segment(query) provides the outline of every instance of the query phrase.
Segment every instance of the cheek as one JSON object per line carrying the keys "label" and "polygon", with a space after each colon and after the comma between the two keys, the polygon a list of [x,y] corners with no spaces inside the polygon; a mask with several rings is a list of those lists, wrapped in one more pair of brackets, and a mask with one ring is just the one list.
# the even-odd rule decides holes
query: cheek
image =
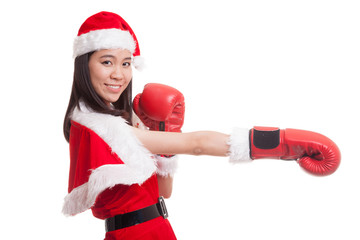
{"label": "cheek", "polygon": [[98,72],[94,69],[94,67],[93,67],[89,69],[91,70],[89,72],[90,78],[90,80],[93,86],[96,84],[98,78],[96,73]]}
{"label": "cheek", "polygon": [[132,70],[130,70],[130,71],[126,73],[126,78],[128,84],[132,79],[133,75],[132,77]]}
{"label": "cheek", "polygon": [[99,83],[98,78],[97,80],[96,76],[90,74],[90,81],[94,89],[97,91],[97,90]]}
{"label": "cheek", "polygon": [[101,76],[99,76],[96,74],[90,74],[90,81],[93,88],[98,95],[101,95],[103,91],[103,82]]}
{"label": "cheek", "polygon": [[90,71],[90,78],[91,82],[95,88],[95,85],[102,85],[100,84],[104,81],[106,74],[102,69],[93,69],[93,71]]}

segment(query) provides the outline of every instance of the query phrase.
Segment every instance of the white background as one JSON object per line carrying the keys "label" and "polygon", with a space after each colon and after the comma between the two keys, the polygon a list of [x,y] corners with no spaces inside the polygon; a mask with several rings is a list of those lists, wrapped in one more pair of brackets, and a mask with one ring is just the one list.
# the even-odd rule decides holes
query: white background
{"label": "white background", "polygon": [[160,82],[176,87],[186,96],[186,117],[183,131],[212,130],[229,133],[234,126],[250,128],[255,125],[287,127],[316,131],[329,137],[337,143],[342,153],[342,164],[336,173],[327,177],[315,177],[305,173],[295,161],[257,160],[249,164],[231,165],[226,158],[181,156],[180,166],[175,179],[173,197],[167,201],[171,222],[179,239],[348,239],[360,239],[359,174],[360,170],[359,147],[359,118],[360,10],[358,1],[336,0],[268,1],[264,0],[242,1],[200,1],[193,0],[171,1],[88,1],[3,1],[0,6],[1,44],[0,68],[1,88],[1,135],[0,214],[2,222],[0,239],[104,239],[104,227],[102,221],[94,218],[89,211],[68,219],[61,214],[62,201],[66,194],[69,163],[68,146],[62,134],[62,123],[71,90],[73,69],[72,42],[81,24],[88,16],[103,10],[116,12],[128,21],[137,35],[147,66],[146,71],[134,73],[134,96],[147,82]]}

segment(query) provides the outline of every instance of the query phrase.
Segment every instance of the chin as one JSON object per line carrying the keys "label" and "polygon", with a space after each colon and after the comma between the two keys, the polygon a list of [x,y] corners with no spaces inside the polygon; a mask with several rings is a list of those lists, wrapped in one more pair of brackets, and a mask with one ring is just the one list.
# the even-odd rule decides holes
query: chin
{"label": "chin", "polygon": [[114,103],[119,100],[120,96],[116,98],[108,98],[106,101],[106,102],[111,104]]}

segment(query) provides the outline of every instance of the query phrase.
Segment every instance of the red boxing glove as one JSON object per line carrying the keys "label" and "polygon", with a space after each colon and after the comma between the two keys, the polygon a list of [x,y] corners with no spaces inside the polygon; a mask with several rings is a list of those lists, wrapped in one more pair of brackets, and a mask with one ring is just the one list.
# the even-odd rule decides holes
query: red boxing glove
{"label": "red boxing glove", "polygon": [[329,175],[336,171],[340,163],[341,156],[340,151],[336,144],[328,138],[318,133],[303,130],[289,129],[281,130],[277,128],[259,127],[255,127],[250,130],[250,155],[252,159],[269,158],[277,158],[285,160],[297,159],[300,166],[304,168],[306,171],[315,175]]}
{"label": "red boxing glove", "polygon": [[[143,123],[151,130],[160,131],[181,132],[181,128],[184,122],[185,104],[183,94],[176,89],[166,85],[153,83],[150,83],[145,86],[142,94],[138,94],[134,99],[133,106],[134,111]],[[177,156],[171,155],[156,155],[157,165],[157,174],[164,177],[173,176],[177,168]]]}
{"label": "red boxing glove", "polygon": [[184,122],[185,105],[184,98],[183,94],[176,89],[166,85],[154,83],[150,83],[145,85],[143,92],[135,97],[133,103],[133,107],[134,111],[137,115],[147,127],[151,130],[164,131],[177,132],[181,132],[181,128]]}

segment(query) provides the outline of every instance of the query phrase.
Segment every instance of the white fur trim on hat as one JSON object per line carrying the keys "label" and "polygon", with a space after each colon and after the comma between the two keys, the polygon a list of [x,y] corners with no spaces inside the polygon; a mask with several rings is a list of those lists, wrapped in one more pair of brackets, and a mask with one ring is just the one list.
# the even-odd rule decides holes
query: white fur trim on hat
{"label": "white fur trim on hat", "polygon": [[83,54],[103,49],[114,49],[118,48],[125,49],[129,50],[133,55],[136,47],[136,43],[130,33],[127,31],[122,30],[113,28],[114,29],[104,29],[92,31],[89,32],[76,37],[74,41],[73,50],[73,56],[74,58]]}
{"label": "white fur trim on hat", "polygon": [[230,146],[229,151],[229,161],[232,163],[247,162],[252,160],[250,156],[249,139],[249,129],[239,128],[234,128],[232,132],[228,141],[228,145]]}

